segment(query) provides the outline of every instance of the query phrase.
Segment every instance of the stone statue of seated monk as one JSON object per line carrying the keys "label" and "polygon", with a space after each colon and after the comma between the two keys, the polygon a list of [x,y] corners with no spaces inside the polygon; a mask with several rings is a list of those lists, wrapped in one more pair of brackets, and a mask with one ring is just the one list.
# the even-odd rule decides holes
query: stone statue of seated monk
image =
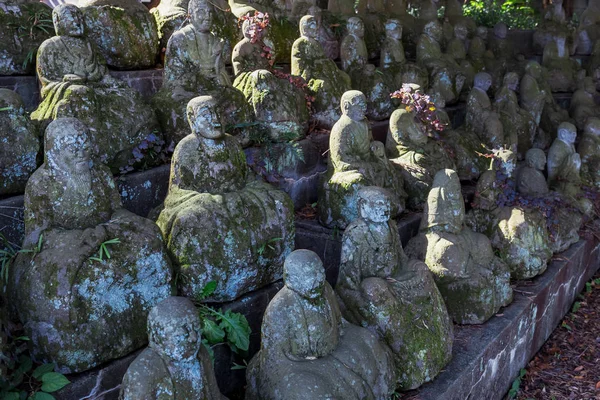
{"label": "stone statue of seated monk", "polygon": [[488,59],[493,58],[493,54],[487,48],[488,28],[484,27],[478,27],[474,36],[469,43],[467,54],[467,59],[473,67],[475,73],[482,72],[486,67],[486,63]]}
{"label": "stone statue of seated monk", "polygon": [[587,77],[580,81],[579,89],[573,94],[569,109],[570,116],[574,119],[576,127],[581,131],[583,130],[589,118],[592,118],[600,115],[600,105],[596,104],[596,100],[600,95],[596,89],[596,85],[592,77]]}
{"label": "stone statue of seated monk", "polygon": [[403,109],[398,109],[393,112],[389,122],[389,128],[386,140],[386,153],[392,163],[397,166],[404,179],[404,185],[408,196],[407,200],[409,208],[418,210],[422,208],[427,198],[434,176],[440,168],[455,169],[454,163],[440,142],[427,136],[424,126],[415,120],[414,114]]}
{"label": "stone statue of seated monk", "polygon": [[542,20],[533,35],[533,48],[536,54],[541,54],[549,43],[556,39],[557,36],[562,35],[567,39],[567,52],[572,55],[577,45],[577,34],[574,29],[568,26],[566,13],[563,4],[563,0],[553,0],[551,3],[547,4],[545,10]]}
{"label": "stone statue of seated monk", "polygon": [[578,35],[577,46],[577,54],[590,54],[596,41],[600,40],[600,3],[594,1],[590,1],[585,11],[579,16],[580,23],[577,31]]}
{"label": "stone statue of seated monk", "polygon": [[399,390],[412,390],[433,379],[450,360],[452,351],[453,326],[442,297],[427,266],[422,261],[410,260],[404,254],[396,222],[390,219],[390,202],[385,191],[376,187],[366,187],[359,191],[358,198],[359,218],[348,226],[343,235],[339,277],[336,286],[342,314],[348,321],[377,333],[381,340],[387,344],[393,352],[399,377]]}
{"label": "stone statue of seated monk", "polygon": [[498,255],[509,267],[512,279],[529,279],[544,272],[552,255],[549,236],[546,226],[546,220],[539,210],[532,210],[519,206],[510,206],[502,204],[500,198],[504,190],[515,190],[514,174],[516,169],[516,154],[511,151],[503,150],[496,153],[491,168],[480,176],[476,189],[475,201],[471,210],[466,215],[466,225],[475,231],[484,234],[490,239],[492,247]]}
{"label": "stone statue of seated monk", "polygon": [[397,378],[392,351],[367,329],[351,324],[342,318],[334,291],[326,280],[322,262],[316,254],[309,250],[296,250],[286,258],[284,266],[284,286],[269,303],[262,320],[261,337],[261,348],[248,365],[246,374],[247,384],[246,399],[262,400],[273,399],[302,400],[307,399],[388,400],[395,389]]}
{"label": "stone statue of seated monk", "polygon": [[547,81],[549,84],[552,92],[573,92],[576,88],[577,82],[585,76],[585,72],[576,61],[570,58],[569,51],[567,47],[565,34],[559,34],[546,44],[543,53],[542,64],[548,71]]}
{"label": "stone statue of seated monk", "polygon": [[147,340],[144,329],[147,315],[153,305],[172,294],[172,276],[171,265],[159,229],[152,221],[134,214],[122,208],[119,192],[108,168],[99,163],[93,163],[90,155],[91,143],[88,130],[81,121],[73,118],[59,118],[48,125],[45,134],[45,163],[30,177],[25,193],[25,232],[24,249],[35,249],[28,253],[20,253],[10,271],[8,288],[12,305],[24,327],[25,333],[31,340],[33,355],[39,362],[54,363],[61,373],[77,373],[93,368],[108,361],[125,356],[145,345]]}
{"label": "stone statue of seated monk", "polygon": [[465,121],[466,129],[480,138],[481,142],[489,149],[501,148],[506,142],[504,131],[498,114],[494,109],[487,93],[492,85],[492,78],[488,73],[480,72],[475,77],[473,89],[468,94]]}
{"label": "stone statue of seated monk", "polygon": [[434,277],[448,309],[450,315],[457,324],[481,324],[497,313],[500,308],[509,304],[512,300],[512,290],[510,286],[510,271],[507,265],[494,254],[490,241],[485,235],[475,232],[464,226],[465,214],[464,201],[458,176],[453,170],[439,170],[436,175],[424,210],[420,233],[409,242],[405,252],[409,257],[424,260]]}
{"label": "stone statue of seated monk", "polygon": [[343,38],[340,47],[340,57],[343,70],[350,75],[353,89],[358,90],[364,93],[367,99],[367,117],[371,120],[381,120],[388,119],[395,107],[390,96],[395,89],[393,76],[379,70],[372,64],[368,63],[368,54],[366,45],[364,40],[365,28],[363,21],[357,17],[352,17],[347,20],[346,26],[348,34]]}
{"label": "stone statue of seated monk", "polygon": [[179,274],[179,293],[192,298],[200,294],[209,281],[216,281],[218,285],[210,300],[215,301],[228,301],[280,279],[284,258],[294,247],[294,208],[291,198],[285,193],[251,176],[244,154],[237,139],[225,133],[218,115],[217,101],[210,96],[203,96],[190,100],[187,109],[188,119],[193,133],[184,138],[175,149],[172,160],[169,190],[157,222],[166,240],[176,270]]}
{"label": "stone statue of seated monk", "polygon": [[587,121],[584,127],[582,136],[577,148],[577,150],[580,155],[582,164],[581,169],[581,177],[584,182],[593,187],[600,188],[600,118],[595,117],[587,118]]}
{"label": "stone statue of seated monk", "polygon": [[519,172],[517,176],[516,189],[521,194],[530,197],[538,197],[546,195],[549,191],[548,185],[545,177],[543,173],[546,167],[546,156],[543,150],[535,148],[528,150],[525,157],[525,164]]}
{"label": "stone statue of seated monk", "polygon": [[461,68],[452,57],[442,52],[440,45],[442,38],[442,26],[436,19],[426,24],[417,44],[417,63],[427,69],[429,73],[431,90],[442,95],[447,105],[457,101],[460,93],[465,83],[466,76],[461,72]]}
{"label": "stone statue of seated monk", "polygon": [[341,102],[342,116],[331,131],[329,145],[329,158],[328,169],[322,180],[319,193],[318,210],[320,222],[326,226],[344,229],[347,225],[358,217],[358,211],[356,207],[356,198],[358,190],[364,186],[377,186],[389,190],[392,203],[392,216],[397,217],[404,207],[406,195],[403,189],[402,177],[385,155],[384,145],[380,142],[374,142],[368,121],[365,117],[366,111],[366,98],[360,91],[348,91],[343,96]]}
{"label": "stone statue of seated monk", "polygon": [[308,129],[309,114],[304,93],[301,89],[291,84],[288,79],[276,77],[271,71],[271,66],[268,59],[262,55],[264,45],[260,37],[253,39],[251,35],[251,30],[255,29],[250,20],[245,20],[242,26],[244,37],[233,49],[232,57],[235,79],[233,86],[243,93],[248,103],[254,111],[255,117],[261,129],[267,132],[272,141],[287,141],[304,138]]}
{"label": "stone statue of seated monk", "polygon": [[[225,68],[224,42],[210,31],[212,24],[214,11],[209,0],[190,0],[189,5],[190,24],[176,31],[169,40],[165,56],[165,65],[163,75],[163,87],[154,97],[152,101],[162,128],[168,139],[177,143],[191,132],[186,120],[186,106],[191,99],[200,95],[210,95],[217,99],[224,125],[229,128],[237,124],[251,125],[254,118],[253,112],[240,91],[232,86],[231,80]],[[240,133],[245,144],[252,128],[242,128]]]}
{"label": "stone statue of seated monk", "polygon": [[121,384],[119,400],[186,400],[191,399],[214,400],[228,400],[219,391],[210,355],[202,343],[202,326],[197,309],[189,299],[182,297],[168,297],[153,307],[148,316],[147,330],[149,343],[147,348],[130,364]]}
{"label": "stone statue of seated monk", "polygon": [[351,81],[349,76],[338,68],[336,64],[324,54],[322,46],[317,42],[318,28],[315,16],[308,15],[301,18],[299,25],[301,36],[293,43],[291,58],[291,74],[305,78],[311,94],[315,97],[313,118],[325,127],[332,127],[340,117],[339,106],[342,95],[351,88]]}
{"label": "stone statue of seated monk", "polygon": [[85,36],[83,14],[75,5],[65,4],[55,7],[52,14],[56,35],[45,41],[39,48],[37,58],[37,74],[42,86],[41,91],[42,103],[31,115],[32,120],[40,122],[43,129],[52,120],[63,117],[74,117],[80,119],[90,130],[93,152],[96,160],[107,165],[115,172],[121,167],[127,166],[134,149],[158,128],[155,114],[137,91],[130,88],[123,82],[114,79],[109,74],[102,57]]}

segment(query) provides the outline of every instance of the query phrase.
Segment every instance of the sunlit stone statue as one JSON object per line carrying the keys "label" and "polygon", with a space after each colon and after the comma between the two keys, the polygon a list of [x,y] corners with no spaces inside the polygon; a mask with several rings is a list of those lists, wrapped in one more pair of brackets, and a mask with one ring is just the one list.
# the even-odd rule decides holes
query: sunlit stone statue
{"label": "sunlit stone statue", "polygon": [[187,115],[193,133],[184,138],[175,149],[172,160],[169,190],[157,223],[167,241],[169,250],[180,278],[178,282],[180,293],[191,298],[199,294],[208,282],[216,281],[218,285],[210,299],[216,301],[232,300],[249,291],[257,289],[280,278],[284,259],[294,246],[294,209],[292,201],[288,195],[261,181],[255,179],[250,175],[245,156],[236,138],[225,133],[218,114],[217,101],[210,96],[201,96],[190,100],[187,109]]}
{"label": "sunlit stone statue", "polygon": [[577,150],[580,155],[582,163],[581,170],[580,172],[582,180],[591,186],[598,188],[600,188],[600,118],[596,117],[590,117],[584,126],[582,137],[578,145]]}
{"label": "sunlit stone statue", "polygon": [[60,118],[49,124],[45,133],[45,162],[30,178],[25,193],[25,237],[23,248],[33,250],[28,253],[20,253],[11,268],[8,287],[12,304],[24,326],[25,333],[31,340],[33,355],[37,361],[54,363],[62,373],[82,372],[114,359],[122,357],[145,345],[147,338],[144,328],[149,310],[159,301],[172,294],[170,262],[159,229],[152,221],[134,214],[122,208],[120,196],[110,171],[102,164],[92,162],[89,132],[82,122],[73,118]]}
{"label": "sunlit stone statue", "polygon": [[[209,0],[189,0],[189,12],[191,23],[175,32],[171,37],[167,46],[163,76],[163,86],[153,99],[153,104],[163,130],[168,139],[177,143],[191,132],[185,117],[187,103],[193,98],[200,95],[211,95],[217,99],[223,124],[230,129],[237,124],[251,125],[254,118],[253,112],[241,92],[233,87],[225,66],[224,42],[211,32],[213,10]],[[240,133],[245,140],[251,127],[242,128]]]}
{"label": "sunlit stone statue", "polygon": [[585,76],[585,72],[575,60],[571,59],[566,42],[567,38],[565,34],[558,34],[549,41],[544,48],[542,61],[542,65],[548,70],[548,76],[547,80],[553,92],[567,92],[575,90],[576,86],[578,80]]}
{"label": "sunlit stone statue", "polygon": [[451,169],[455,168],[454,163],[440,142],[428,137],[423,124],[415,120],[414,114],[403,109],[398,109],[393,112],[390,118],[388,133],[386,139],[386,153],[391,162],[396,166],[404,178],[405,188],[408,195],[407,202],[410,209],[422,209],[423,205],[427,198],[434,176],[440,167]]}
{"label": "sunlit stone statue", "polygon": [[529,279],[544,272],[552,255],[549,236],[546,226],[546,220],[538,210],[531,210],[518,206],[509,206],[502,204],[501,197],[516,189],[514,178],[516,167],[516,154],[510,151],[503,150],[496,153],[491,168],[480,176],[476,189],[475,200],[472,208],[466,216],[466,224],[475,231],[486,235],[490,240],[492,247],[503,262],[509,266],[512,279]]}
{"label": "sunlit stone statue", "polygon": [[426,24],[417,44],[417,63],[427,68],[430,78],[431,91],[438,93],[443,96],[446,103],[449,104],[456,101],[465,83],[466,76],[461,72],[460,67],[450,55],[442,53],[440,45],[442,38],[442,25],[436,20]]}
{"label": "sunlit stone statue", "polygon": [[484,145],[490,149],[499,148],[505,143],[505,136],[499,115],[494,109],[487,93],[492,85],[492,78],[488,73],[480,72],[475,76],[473,89],[470,92],[467,99],[467,106],[465,120],[466,128],[479,137]]}
{"label": "sunlit stone statue", "polygon": [[586,10],[580,15],[579,20],[580,21],[578,29],[577,53],[582,54],[590,54],[596,41],[600,40],[600,3],[593,1],[589,1]]}
{"label": "sunlit stone statue", "polygon": [[56,118],[67,117],[77,117],[89,128],[91,144],[96,160],[106,164],[114,171],[126,165],[131,158],[133,149],[158,128],[154,113],[136,90],[131,89],[123,82],[116,80],[109,75],[104,60],[85,36],[83,14],[75,5],[65,4],[53,9],[53,19],[56,35],[43,43],[40,47],[37,58],[37,74],[42,86],[41,91],[42,103],[31,115],[32,120],[40,122],[43,127]]}
{"label": "sunlit stone statue", "polygon": [[454,171],[446,169],[438,172],[435,177],[423,215],[420,233],[409,242],[406,251],[408,257],[424,260],[433,274],[451,316],[457,324],[479,324],[485,322],[498,311],[500,307],[508,305],[512,300],[512,290],[510,286],[510,272],[508,266],[495,255],[487,237],[464,226],[465,214],[464,201],[458,176]]}
{"label": "sunlit stone statue", "polygon": [[[343,235],[339,277],[336,288],[343,316],[350,322],[367,328],[378,335],[394,353],[401,391],[413,389],[433,379],[450,360],[452,351],[453,331],[452,323],[441,295],[426,265],[420,261],[408,259],[404,253],[396,223],[390,219],[390,202],[385,191],[376,187],[367,187],[360,190],[358,196],[359,218],[348,226]],[[418,322],[414,319],[416,315],[420,316]]]}
{"label": "sunlit stone statue", "polygon": [[395,389],[397,378],[392,352],[368,329],[351,324],[342,318],[334,291],[326,280],[322,262],[316,254],[309,250],[296,250],[287,257],[284,266],[284,286],[270,302],[263,317],[261,333],[261,348],[249,364],[246,374],[248,384],[246,394],[247,400],[286,399],[292,400],[315,399],[343,399],[354,400],[365,399],[384,400],[389,398]]}
{"label": "sunlit stone statue", "polygon": [[252,39],[251,30],[256,29],[250,20],[245,20],[242,26],[244,37],[233,49],[232,57],[235,79],[233,86],[242,92],[254,112],[256,120],[260,125],[261,129],[265,130],[273,141],[287,141],[303,138],[308,130],[309,113],[306,103],[305,95],[301,89],[293,85],[286,79],[277,77],[270,71],[271,67],[267,58],[263,56],[263,44],[260,38]]}
{"label": "sunlit stone statue", "polygon": [[321,184],[319,195],[318,210],[320,222],[329,227],[337,227],[342,229],[358,217],[357,202],[357,193],[360,188],[366,186],[377,186],[389,190],[392,203],[392,216],[396,217],[404,207],[406,195],[403,189],[403,183],[402,176],[395,169],[392,163],[386,158],[384,146],[381,142],[374,142],[366,115],[366,98],[361,92],[352,90],[344,93],[341,103],[342,116],[331,131],[329,145],[329,160],[328,169]]}
{"label": "sunlit stone statue", "polygon": [[97,47],[109,66],[119,69],[146,69],[155,66],[159,42],[158,32],[155,20],[145,5],[136,0],[79,0],[77,4],[82,9],[85,19],[85,24],[89,34],[89,38]]}
{"label": "sunlit stone statue", "polygon": [[121,384],[120,400],[184,400],[191,399],[214,400],[227,400],[219,391],[210,356],[201,341],[202,327],[198,311],[190,299],[182,297],[168,297],[153,307],[148,316],[147,328],[149,345],[129,366]]}
{"label": "sunlit stone statue", "polygon": [[323,49],[317,41],[317,22],[314,16],[306,15],[300,21],[300,29],[301,37],[295,41],[292,48],[291,63],[291,74],[301,76],[307,81],[309,89],[315,98],[313,119],[325,126],[331,127],[340,116],[339,106],[342,95],[351,88],[350,77],[338,68],[336,64],[324,54]]}
{"label": "sunlit stone statue", "polygon": [[36,127],[29,119],[22,99],[17,93],[10,90],[0,88],[0,196],[20,193],[24,191],[28,179],[36,169],[41,159],[39,155],[41,146]]}
{"label": "sunlit stone statue", "polygon": [[597,92],[596,85],[592,77],[586,77],[580,81],[579,88],[572,96],[569,111],[570,116],[574,119],[576,127],[581,131],[583,130],[588,119],[593,117],[600,116],[600,106],[596,102],[596,98],[598,98],[600,94]]}
{"label": "sunlit stone statue", "polygon": [[363,21],[357,17],[350,17],[346,24],[348,34],[343,39],[340,46],[340,57],[342,64],[342,68],[348,73],[351,78],[353,89],[358,90],[364,93],[367,99],[367,117],[371,120],[382,120],[387,119],[395,108],[390,95],[395,90],[394,79],[393,75],[384,73],[383,71],[377,69],[373,64],[369,64],[367,48],[364,40],[365,28]]}

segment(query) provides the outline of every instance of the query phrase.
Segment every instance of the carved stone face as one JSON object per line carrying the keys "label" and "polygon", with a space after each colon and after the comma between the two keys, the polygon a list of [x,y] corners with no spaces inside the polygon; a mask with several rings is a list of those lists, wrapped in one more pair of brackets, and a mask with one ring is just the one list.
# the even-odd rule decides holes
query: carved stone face
{"label": "carved stone face", "polygon": [[293,251],[286,259],[284,263],[283,279],[286,287],[297,293],[301,296],[308,299],[316,299],[322,295],[325,282],[325,272],[321,261],[317,254],[309,250],[302,249]]}
{"label": "carved stone face", "polygon": [[532,76],[537,79],[542,76],[541,75],[542,71],[541,66],[538,62],[532,61],[534,62],[529,62],[526,66],[526,72],[530,74]]}
{"label": "carved stone face", "polygon": [[519,81],[519,75],[513,72],[510,72],[505,75],[503,84],[508,87],[510,90],[515,91],[518,89]]}
{"label": "carved stone face", "polygon": [[[246,39],[251,39],[251,32],[252,24],[250,20],[244,20],[242,27],[242,31],[243,35]],[[265,28],[260,31],[259,35],[259,39],[265,35],[267,31],[267,28]]]}
{"label": "carved stone face", "polygon": [[343,114],[347,116],[354,121],[364,121],[367,109],[367,103],[365,95],[361,92],[356,90],[352,90],[344,93],[341,100],[341,109]]}
{"label": "carved stone face", "polygon": [[188,121],[194,134],[209,139],[218,139],[224,137],[224,134],[217,110],[216,102],[212,96],[201,96],[193,99],[188,103],[187,112]]}
{"label": "carved stone face", "polygon": [[391,208],[390,201],[384,190],[378,187],[367,187],[360,190],[358,194],[358,206],[360,217],[369,222],[378,223],[384,223],[390,220],[391,214]]}
{"label": "carved stone face", "polygon": [[363,21],[359,18],[355,17],[353,17],[347,20],[347,28],[350,34],[354,35],[360,38],[364,37],[365,30]]}
{"label": "carved stone face", "polygon": [[80,121],[74,118],[59,118],[50,123],[47,128],[45,134],[45,143],[46,161],[47,165],[54,173],[65,174],[81,174],[88,173],[91,168],[92,164],[86,126]]}
{"label": "carved stone face", "polygon": [[191,0],[188,7],[188,11],[192,24],[197,31],[202,32],[209,32],[212,22],[212,10],[210,6],[206,0]]}
{"label": "carved stone face", "polygon": [[546,161],[546,156],[543,150],[535,148],[531,148],[533,149],[528,150],[525,157],[527,165],[528,166],[537,170],[542,171],[545,169]]}
{"label": "carved stone face", "polygon": [[487,92],[491,86],[492,82],[492,79],[490,74],[482,72],[481,72],[477,74],[476,74],[474,83],[476,88],[477,87],[485,92]]}
{"label": "carved stone face", "polygon": [[574,144],[577,136],[577,132],[576,128],[572,123],[564,122],[559,125],[558,132],[558,138],[562,141],[568,144]]}
{"label": "carved stone face", "polygon": [[314,39],[317,37],[318,31],[318,26],[317,21],[315,17],[310,15],[305,15],[307,16],[302,17],[299,24],[300,28],[300,32],[302,36]]}
{"label": "carved stone face", "polygon": [[84,35],[84,21],[83,14],[79,8],[70,4],[62,4],[53,9],[52,15],[56,35],[61,36],[80,37]]}
{"label": "carved stone face", "polygon": [[584,131],[586,135],[590,135],[598,137],[600,137],[600,118],[597,118],[593,117],[588,119],[585,126]]}
{"label": "carved stone face", "polygon": [[402,27],[399,21],[394,19],[391,19],[386,22],[385,26],[386,32],[386,36],[389,38],[397,40],[401,40],[403,31],[402,32]]}
{"label": "carved stone face", "polygon": [[200,349],[201,343],[201,323],[196,309],[189,299],[178,297],[170,297],[157,304],[150,312],[148,318],[148,326],[149,346],[161,354],[174,361],[181,361],[194,359],[197,355]]}
{"label": "carved stone face", "polygon": [[507,25],[501,22],[497,23],[494,27],[494,34],[497,38],[501,39],[505,39],[507,36],[508,30]]}
{"label": "carved stone face", "polygon": [[467,38],[468,32],[467,27],[463,24],[456,24],[454,28],[454,33],[456,38],[464,42]]}
{"label": "carved stone face", "polygon": [[476,32],[477,36],[485,41],[486,39],[487,41],[488,33],[488,29],[485,27],[478,27]]}
{"label": "carved stone face", "polygon": [[432,21],[432,22],[427,23],[424,28],[424,34],[433,40],[437,42],[440,42],[442,38],[443,33],[443,29],[441,24],[440,23],[436,21]]}

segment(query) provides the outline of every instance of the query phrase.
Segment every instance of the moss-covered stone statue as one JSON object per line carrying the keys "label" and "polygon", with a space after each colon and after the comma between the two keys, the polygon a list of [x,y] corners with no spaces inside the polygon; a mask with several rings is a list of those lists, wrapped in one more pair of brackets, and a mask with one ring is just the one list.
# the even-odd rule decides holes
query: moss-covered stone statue
{"label": "moss-covered stone statue", "polygon": [[336,288],[342,314],[350,322],[369,329],[388,345],[394,354],[399,378],[398,385],[401,390],[414,389],[433,379],[450,360],[452,351],[453,327],[446,306],[430,272],[424,262],[408,259],[403,251],[397,226],[390,218],[390,202],[385,191],[376,187],[367,187],[359,191],[359,218],[349,225],[343,235],[339,277]]}
{"label": "moss-covered stone statue", "polygon": [[600,40],[600,3],[593,1],[589,1],[586,10],[580,15],[579,19],[580,23],[577,31],[578,35],[577,46],[577,53],[582,54],[590,54],[596,41]]}
{"label": "moss-covered stone statue", "polygon": [[563,0],[555,0],[547,4],[542,20],[534,33],[532,43],[534,51],[538,54],[542,53],[547,45],[555,40],[559,36],[564,36],[567,41],[567,51],[570,55],[575,49],[577,42],[575,29],[569,27],[567,23],[567,16],[563,4]]}
{"label": "moss-covered stone statue", "polygon": [[517,191],[521,194],[530,197],[537,197],[545,195],[549,192],[549,189],[543,172],[546,166],[546,156],[543,150],[534,148],[528,150],[525,157],[525,164],[519,171],[517,175],[516,186]]}
{"label": "moss-covered stone statue", "polygon": [[197,309],[189,299],[182,297],[168,297],[153,307],[148,316],[147,329],[149,343],[147,348],[131,363],[123,379],[119,400],[186,400],[190,399],[211,400],[227,400],[219,391],[210,356],[202,343],[201,323]]}
{"label": "moss-covered stone statue", "polygon": [[473,38],[471,40],[468,47],[467,55],[467,59],[473,67],[475,73],[481,72],[486,68],[486,64],[490,62],[493,58],[493,54],[487,50],[487,40],[489,33],[487,27],[478,27]]}
{"label": "moss-covered stone statue", "polygon": [[407,206],[412,209],[422,209],[423,205],[427,198],[434,176],[440,168],[455,169],[454,163],[440,142],[428,137],[425,127],[419,122],[415,120],[414,114],[403,109],[398,109],[393,112],[389,122],[389,128],[386,140],[386,153],[391,162],[395,165],[404,178],[404,186],[408,195]]}
{"label": "moss-covered stone statue", "polygon": [[53,19],[56,35],[41,45],[37,57],[37,74],[42,86],[41,90],[42,102],[31,115],[32,120],[40,122],[43,128],[52,120],[63,117],[74,117],[79,119],[89,128],[94,158],[98,161],[108,165],[114,172],[129,164],[129,160],[133,158],[132,151],[150,135],[161,136],[157,132],[158,126],[155,115],[136,90],[129,88],[125,83],[112,78],[109,74],[102,56],[88,40],[84,28],[83,14],[75,5],[63,4],[53,10]]}
{"label": "moss-covered stone statue", "polygon": [[475,75],[474,86],[468,96],[467,101],[465,121],[466,128],[471,135],[475,135],[480,139],[482,144],[489,149],[494,149],[502,147],[506,142],[504,130],[501,122],[500,117],[493,107],[490,98],[487,93],[492,85],[492,77],[487,73],[481,72]]}
{"label": "moss-covered stone statue", "polygon": [[331,131],[329,145],[329,162],[327,172],[323,178],[319,192],[318,211],[320,222],[326,226],[344,229],[347,225],[358,217],[357,200],[357,194],[359,189],[365,186],[377,186],[389,190],[392,204],[392,216],[397,217],[404,207],[406,196],[401,175],[386,157],[384,146],[381,142],[374,142],[368,121],[365,117],[366,111],[366,98],[361,92],[352,90],[345,93],[342,98],[341,104],[342,116]]}
{"label": "moss-covered stone statue", "polygon": [[475,69],[471,63],[467,58],[468,28],[465,22],[459,21],[454,25],[453,30],[454,36],[448,43],[446,47],[446,53],[456,61],[465,77],[465,83],[462,89],[464,91],[468,91],[472,87],[475,74]]}
{"label": "moss-covered stone statue", "polygon": [[351,77],[353,89],[358,90],[364,93],[367,99],[367,117],[372,120],[381,120],[388,119],[395,107],[390,94],[395,90],[394,79],[393,75],[384,73],[383,71],[376,69],[375,65],[369,64],[367,48],[364,39],[365,27],[363,21],[357,17],[350,17],[346,24],[347,34],[343,39],[340,46],[340,56],[342,67]]}
{"label": "moss-covered stone statue", "polygon": [[19,75],[32,74],[35,68],[35,56],[37,49],[42,42],[50,37],[52,29],[48,22],[51,18],[52,9],[45,4],[36,0],[3,0],[0,4],[0,40],[0,75]]}
{"label": "moss-covered stone statue", "polygon": [[446,169],[438,172],[435,177],[423,215],[420,233],[409,242],[405,252],[409,257],[424,260],[434,277],[448,309],[450,315],[457,324],[480,324],[486,321],[496,313],[500,307],[508,305],[512,300],[512,289],[510,285],[510,271],[507,265],[494,254],[490,241],[485,235],[474,232],[464,225],[465,214],[464,201],[458,176],[454,171]]}
{"label": "moss-covered stone statue", "polygon": [[339,106],[343,93],[351,89],[351,81],[349,76],[338,68],[336,64],[324,54],[323,49],[317,39],[318,26],[315,16],[306,15],[300,19],[300,29],[301,37],[295,41],[292,48],[291,63],[291,74],[304,77],[311,93],[315,98],[313,119],[327,127],[332,127],[340,117]]}
{"label": "moss-covered stone statue", "polygon": [[240,133],[247,141],[254,118],[253,112],[240,91],[232,86],[231,80],[225,68],[224,41],[217,37],[211,30],[214,14],[213,7],[209,0],[189,0],[189,10],[191,23],[175,32],[169,40],[165,56],[165,66],[163,74],[163,87],[154,97],[152,101],[162,128],[167,138],[177,143],[191,132],[190,127],[186,120],[186,106],[191,99],[200,95],[210,95],[215,97],[225,126],[231,130],[237,123],[245,126]]}
{"label": "moss-covered stone statue", "polygon": [[514,173],[516,169],[516,154],[510,151],[503,150],[496,153],[491,168],[481,175],[477,184],[475,201],[472,208],[466,216],[466,224],[476,232],[483,233],[490,239],[492,247],[501,260],[509,266],[512,279],[529,279],[544,272],[552,255],[551,247],[545,219],[539,211],[526,209],[518,206],[506,206],[500,199],[506,197],[506,193],[515,191]]}
{"label": "moss-covered stone statue", "polygon": [[600,95],[596,88],[596,84],[592,77],[586,77],[580,81],[578,90],[572,96],[569,108],[569,114],[573,119],[578,130],[583,131],[588,119],[595,117],[600,115],[600,105],[596,104],[596,100]]}
{"label": "moss-covered stone statue", "polygon": [[554,37],[545,45],[543,53],[542,64],[548,71],[547,81],[553,93],[554,92],[571,92],[575,90],[578,80],[582,79],[585,75],[585,70],[582,69],[578,62],[571,58],[566,43],[567,39],[565,34],[559,34]]}
{"label": "moss-covered stone statue", "polygon": [[309,250],[296,250],[286,258],[284,268],[284,286],[270,302],[263,317],[261,333],[261,349],[250,362],[246,374],[247,381],[246,400],[284,399],[288,400],[321,399],[343,399],[354,400],[365,399],[382,400],[389,399],[395,389],[397,378],[392,352],[368,329],[351,324],[342,318],[334,291],[325,279],[325,272],[321,261],[315,253]]}
{"label": "moss-covered stone statue", "polygon": [[580,155],[582,164],[580,172],[582,180],[589,185],[600,189],[600,118],[596,117],[590,117],[587,121],[584,127],[582,136],[577,148],[577,151]]}
{"label": "moss-covered stone statue", "polygon": [[271,66],[268,59],[264,55],[263,44],[260,37],[253,38],[251,32],[257,29],[250,20],[245,20],[242,26],[245,38],[233,48],[232,59],[235,77],[233,85],[243,93],[248,103],[252,108],[260,128],[264,130],[273,141],[287,141],[304,138],[308,129],[309,113],[307,106],[304,91],[290,83],[288,79],[276,77],[271,71]]}
{"label": "moss-covered stone statue", "polygon": [[160,231],[152,221],[134,214],[122,208],[119,192],[109,170],[101,164],[93,163],[90,155],[91,145],[86,127],[79,120],[72,118],[61,118],[54,121],[47,127],[45,135],[45,163],[30,177],[25,194],[25,237],[23,248],[32,252],[19,254],[11,268],[8,286],[11,304],[17,313],[31,342],[32,356],[39,362],[53,362],[62,373],[74,373],[87,370],[113,359],[120,358],[145,345],[147,341],[145,328],[147,314],[156,303],[172,294],[172,276],[171,266]]}
{"label": "moss-covered stone statue", "polygon": [[430,91],[442,95],[447,105],[457,101],[460,93],[465,83],[466,77],[462,72],[460,67],[451,56],[442,52],[440,45],[442,38],[442,25],[436,20],[426,23],[417,45],[417,63],[428,69],[430,80]]}
{"label": "moss-covered stone statue", "polygon": [[21,98],[18,94],[8,89],[0,89],[0,196],[24,192],[27,181],[38,165],[40,149],[40,141],[37,130],[26,114],[25,107]]}
{"label": "moss-covered stone statue", "polygon": [[84,13],[86,27],[90,34],[89,38],[97,47],[109,66],[118,69],[144,69],[154,67],[158,50],[159,40],[156,22],[145,5],[136,0],[81,0],[77,3]]}
{"label": "moss-covered stone statue", "polygon": [[175,149],[172,160],[169,190],[157,223],[162,231],[179,277],[178,283],[180,293],[193,298],[201,293],[208,282],[217,281],[217,287],[209,301],[228,301],[280,279],[285,256],[290,253],[294,245],[294,206],[288,195],[251,176],[244,154],[237,139],[225,133],[217,112],[217,101],[209,96],[202,96],[191,100],[187,108],[188,119],[193,132],[181,141]]}

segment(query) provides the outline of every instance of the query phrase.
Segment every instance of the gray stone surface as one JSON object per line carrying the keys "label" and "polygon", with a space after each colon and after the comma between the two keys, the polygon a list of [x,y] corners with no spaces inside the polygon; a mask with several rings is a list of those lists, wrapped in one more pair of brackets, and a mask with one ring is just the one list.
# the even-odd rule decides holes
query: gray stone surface
{"label": "gray stone surface", "polygon": [[22,98],[25,104],[25,108],[29,111],[33,111],[40,104],[40,90],[35,76],[0,76],[0,88],[6,88],[17,92]]}

